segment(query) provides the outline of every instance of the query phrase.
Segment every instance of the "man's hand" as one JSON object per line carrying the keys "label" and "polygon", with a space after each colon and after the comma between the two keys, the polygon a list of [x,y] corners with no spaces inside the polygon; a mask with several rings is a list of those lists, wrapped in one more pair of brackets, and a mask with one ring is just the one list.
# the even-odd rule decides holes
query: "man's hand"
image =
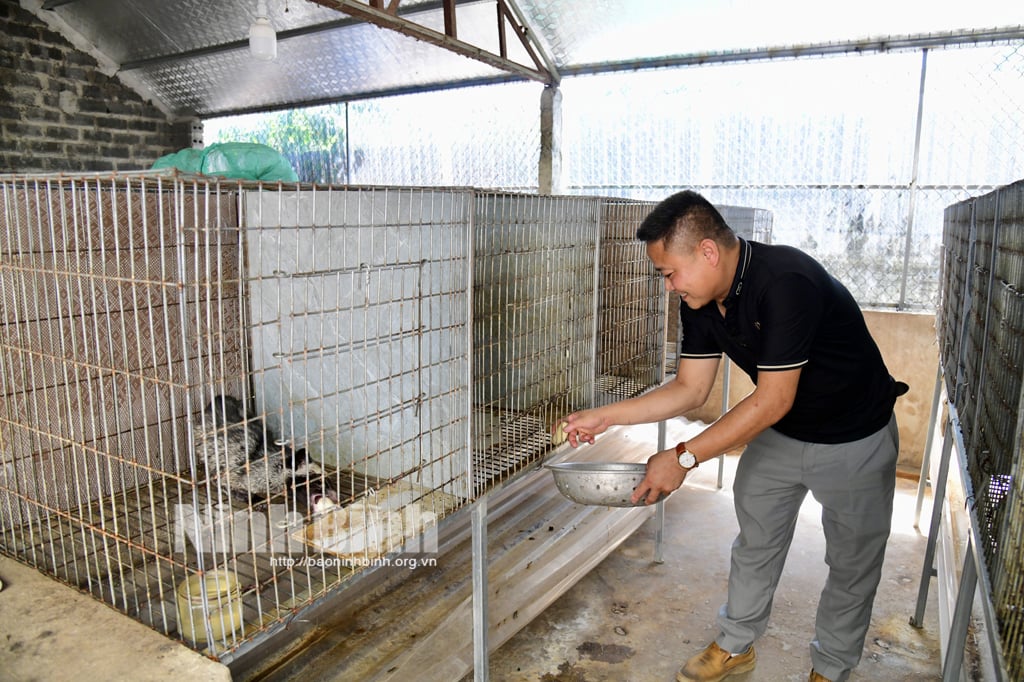
{"label": "man's hand", "polygon": [[595,436],[607,430],[613,424],[602,416],[598,409],[591,409],[573,413],[564,417],[556,423],[553,429],[553,434],[560,428],[566,435],[572,448],[578,447],[582,442],[594,444]]}
{"label": "man's hand", "polygon": [[669,494],[680,487],[689,471],[680,466],[674,448],[657,453],[648,459],[646,476],[634,490],[631,500],[635,505],[642,500],[647,504],[655,503],[662,494]]}

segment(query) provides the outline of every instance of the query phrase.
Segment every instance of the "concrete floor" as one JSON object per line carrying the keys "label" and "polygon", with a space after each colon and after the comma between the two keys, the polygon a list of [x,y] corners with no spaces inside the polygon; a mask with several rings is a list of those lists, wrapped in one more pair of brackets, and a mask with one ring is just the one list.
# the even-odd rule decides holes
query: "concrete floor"
{"label": "concrete floor", "polygon": [[[601,564],[491,656],[490,679],[503,682],[639,682],[671,680],[685,659],[702,649],[716,635],[715,616],[725,597],[730,546],[737,530],[730,489],[736,457],[726,457],[724,488],[718,491],[716,464],[704,464],[666,503],[666,532],[663,564],[652,563],[656,522],[650,519]],[[894,521],[882,578],[861,663],[851,676],[852,681],[920,682],[941,679],[937,607],[932,589],[922,631],[907,624],[915,607],[927,537],[913,527],[917,482],[901,478],[898,482]],[[766,635],[757,642],[758,663],[754,672],[734,678],[746,682],[794,682],[806,680],[810,669],[808,643],[812,635],[817,598],[826,577],[819,505],[807,496]],[[930,499],[921,516],[926,529]]]}
{"label": "concrete floor", "polygon": [[197,653],[118,612],[88,595],[81,593],[5,556],[0,556],[0,580],[4,584],[0,594],[0,679],[4,682],[55,682],[63,680],[157,682],[180,680],[191,682],[230,682],[231,678],[228,668]]}

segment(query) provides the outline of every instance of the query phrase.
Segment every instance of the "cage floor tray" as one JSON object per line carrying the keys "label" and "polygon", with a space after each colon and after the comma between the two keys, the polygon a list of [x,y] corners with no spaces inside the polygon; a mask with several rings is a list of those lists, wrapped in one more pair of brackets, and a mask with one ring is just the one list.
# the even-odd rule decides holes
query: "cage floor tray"
{"label": "cage floor tray", "polygon": [[396,550],[424,531],[426,527],[458,507],[458,497],[402,481],[369,492],[353,504],[328,510],[294,533],[292,537],[318,552],[329,554],[353,562],[370,560]]}

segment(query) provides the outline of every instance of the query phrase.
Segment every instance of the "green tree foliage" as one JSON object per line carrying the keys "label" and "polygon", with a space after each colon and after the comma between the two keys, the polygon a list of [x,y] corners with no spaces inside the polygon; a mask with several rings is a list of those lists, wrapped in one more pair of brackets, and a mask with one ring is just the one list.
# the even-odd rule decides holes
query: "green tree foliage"
{"label": "green tree foliage", "polygon": [[280,111],[267,114],[262,118],[262,125],[226,126],[214,142],[238,141],[263,143],[279,151],[292,165],[301,181],[323,183],[347,183],[346,140],[343,105],[327,106]]}

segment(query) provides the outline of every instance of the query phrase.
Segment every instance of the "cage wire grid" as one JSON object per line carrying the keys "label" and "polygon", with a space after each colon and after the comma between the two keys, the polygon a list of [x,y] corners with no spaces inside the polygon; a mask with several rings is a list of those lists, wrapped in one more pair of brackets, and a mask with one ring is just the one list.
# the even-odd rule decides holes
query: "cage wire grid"
{"label": "cage wire grid", "polygon": [[599,220],[599,202],[576,197],[545,197],[481,191],[475,203],[474,320],[474,380],[475,430],[474,483],[478,493],[532,464],[550,445],[549,425],[560,416],[590,404],[594,377],[595,292]]}
{"label": "cage wire grid", "polygon": [[[468,192],[403,189],[275,191],[203,178],[143,176],[4,179],[1,288],[4,305],[0,429],[2,440],[3,551],[104,600],[163,633],[177,636],[211,655],[223,655],[345,581],[356,571],[417,539],[421,530],[468,499],[468,276],[471,219]],[[314,517],[312,488],[337,498],[337,509]],[[217,413],[221,395],[239,400],[238,419]],[[231,463],[239,447],[247,453],[246,461]]]}
{"label": "cage wire grid", "polygon": [[652,267],[646,253],[645,245],[636,238],[636,232],[641,222],[654,207],[655,202],[602,199],[602,223],[598,291],[599,329],[596,354],[598,380],[595,389],[595,403],[604,404],[633,397],[658,384],[664,379],[666,371],[666,327],[668,303],[660,277],[652,275]]}
{"label": "cage wire grid", "polygon": [[541,197],[459,188],[388,188],[240,183],[168,172],[104,176],[0,176],[0,299],[4,303],[0,326],[0,550],[117,608],[141,622],[222,661],[251,648],[318,599],[343,589],[351,576],[404,556],[436,553],[436,521],[534,465],[551,450],[549,427],[560,415],[594,404],[599,389],[631,395],[661,382],[664,342],[650,333],[664,318],[665,297],[638,244],[627,245],[647,207],[643,203],[580,197]]}
{"label": "cage wire grid", "polygon": [[1024,304],[1024,182],[1018,182],[982,196],[950,206],[945,210],[942,299],[939,308],[937,331],[947,391],[960,416],[972,505],[978,518],[979,545],[984,559],[996,614],[999,640],[1010,680],[1024,677],[1024,575],[1019,557],[1024,549],[1024,494],[1020,484],[1024,473]]}

